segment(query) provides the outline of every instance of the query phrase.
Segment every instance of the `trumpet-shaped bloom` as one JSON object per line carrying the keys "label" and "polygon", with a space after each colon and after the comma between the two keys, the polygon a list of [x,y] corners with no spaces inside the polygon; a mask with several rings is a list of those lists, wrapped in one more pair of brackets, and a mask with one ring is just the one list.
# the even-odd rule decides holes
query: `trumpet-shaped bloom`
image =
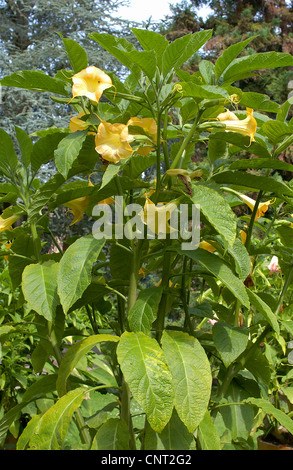
{"label": "trumpet-shaped bloom", "polygon": [[4,231],[5,230],[11,230],[12,225],[20,218],[20,215],[13,215],[7,218],[0,217],[0,232]]}
{"label": "trumpet-shaped bloom", "polygon": [[[269,205],[273,202],[270,200],[267,201],[259,204],[258,207],[255,217],[255,221],[264,216],[264,215],[268,209]],[[240,196],[239,196],[244,203],[245,203],[253,212],[256,201],[249,197],[241,194]]]}
{"label": "trumpet-shaped bloom", "polygon": [[[230,131],[239,133],[246,136],[250,136],[250,143],[254,141],[257,126],[257,122],[253,116],[253,109],[249,108],[246,108],[247,116],[244,120],[240,120],[234,115],[236,119],[232,119],[234,113],[227,111],[226,113],[222,113],[217,117],[222,123],[226,125],[226,131]],[[226,119],[222,119],[224,114],[226,114]]]}
{"label": "trumpet-shaped bloom", "polygon": [[177,231],[177,230],[170,226],[169,221],[171,217],[173,211],[176,210],[177,206],[175,203],[169,203],[165,205],[156,205],[146,196],[146,202],[143,210],[140,214],[142,220],[145,225],[147,225],[152,232],[158,234],[156,235],[162,234],[164,235]]}
{"label": "trumpet-shaped bloom", "polygon": [[73,97],[80,96],[84,96],[88,98],[92,101],[98,103],[101,96],[104,90],[112,86],[113,86],[111,78],[104,72],[98,68],[94,66],[90,66],[75,74],[72,78],[73,83],[72,92]]}
{"label": "trumpet-shaped bloom", "polygon": [[234,114],[234,113],[227,109],[226,110],[226,111],[222,113],[220,113],[217,117],[218,120],[223,121],[229,120],[230,121],[235,121],[240,119]]}
{"label": "trumpet-shaped bloom", "polygon": [[[127,126],[137,126],[142,128],[146,133],[150,135],[150,138],[154,141],[152,142],[157,142],[157,125],[156,121],[152,118],[145,118],[133,117],[127,122]],[[148,146],[148,145],[140,148],[135,152],[140,155],[146,156],[155,148],[152,146]],[[131,131],[128,132],[131,134]]]}
{"label": "trumpet-shaped bloom", "polygon": [[88,126],[88,124],[80,118],[82,117],[86,114],[82,111],[78,115],[71,118],[70,120],[69,127],[71,131],[72,132],[85,130]]}
{"label": "trumpet-shaped bloom", "polygon": [[119,123],[111,124],[102,120],[98,128],[98,131],[95,138],[95,150],[100,154],[103,159],[114,163],[118,163],[122,159],[128,158],[133,152],[133,150],[129,143],[135,139],[128,134],[128,126],[123,124],[117,124]]}
{"label": "trumpet-shaped bloom", "polygon": [[216,248],[209,243],[205,241],[201,241],[199,244],[199,248],[201,248],[212,253],[216,251]]}
{"label": "trumpet-shaped bloom", "polygon": [[74,218],[72,222],[71,222],[69,226],[73,225],[83,219],[83,215],[87,208],[89,204],[89,200],[88,196],[84,196],[84,197],[77,198],[71,201],[69,201],[63,204],[70,208],[72,213],[73,213]]}

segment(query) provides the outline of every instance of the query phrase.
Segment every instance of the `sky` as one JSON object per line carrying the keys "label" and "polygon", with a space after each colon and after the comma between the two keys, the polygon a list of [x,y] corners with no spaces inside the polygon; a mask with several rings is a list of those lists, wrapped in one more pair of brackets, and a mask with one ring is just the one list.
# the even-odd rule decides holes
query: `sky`
{"label": "sky", "polygon": [[[152,17],[152,21],[158,21],[163,19],[167,15],[171,13],[169,8],[169,4],[176,5],[174,4],[180,3],[180,0],[130,0],[130,7],[120,7],[118,10],[118,16],[120,16],[124,19],[128,19],[134,21],[140,22],[145,21]],[[205,17],[206,9],[200,9],[198,13],[200,16]]]}

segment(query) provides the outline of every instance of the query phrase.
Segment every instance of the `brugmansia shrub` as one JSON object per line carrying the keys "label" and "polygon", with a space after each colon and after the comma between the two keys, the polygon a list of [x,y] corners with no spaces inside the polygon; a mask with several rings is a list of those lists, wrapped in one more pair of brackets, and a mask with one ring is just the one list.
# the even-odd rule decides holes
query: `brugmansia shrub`
{"label": "brugmansia shrub", "polygon": [[[134,29],[141,51],[122,38],[96,32],[89,36],[130,70],[123,81],[109,71],[103,71],[88,63],[86,52],[73,40],[63,39],[72,70],[60,70],[54,78],[38,70],[16,72],[2,79],[1,86],[24,88],[36,92],[51,91],[53,101],[71,105],[74,111],[67,128],[37,129],[32,137],[16,126],[14,139],[1,129],[0,161],[2,202],[9,203],[0,218],[3,266],[10,279],[16,317],[1,311],[0,337],[4,354],[9,357],[9,344],[20,336],[26,347],[29,378],[15,390],[14,406],[3,406],[0,434],[3,443],[9,430],[18,437],[17,449],[53,450],[58,449],[159,449],[172,450],[253,448],[265,422],[276,430],[279,424],[293,433],[291,416],[293,365],[289,355],[293,326],[291,305],[293,262],[292,254],[293,190],[291,182],[282,181],[282,171],[292,172],[293,166],[277,158],[292,144],[293,122],[287,119],[292,99],[280,106],[261,93],[241,92],[236,83],[261,69],[293,66],[290,54],[272,52],[241,56],[251,38],[227,48],[214,64],[202,59],[198,72],[190,75],[179,68],[211,38],[212,30],[193,33],[169,43],[165,37],[151,31]],[[92,222],[88,234],[67,240],[64,250],[54,238],[49,214],[61,205],[73,214],[71,225],[76,226],[87,214]],[[45,183],[38,178],[42,167],[53,160],[57,172]],[[58,249],[49,254],[43,236],[50,233]],[[208,152],[203,162],[196,158],[200,148]]]}

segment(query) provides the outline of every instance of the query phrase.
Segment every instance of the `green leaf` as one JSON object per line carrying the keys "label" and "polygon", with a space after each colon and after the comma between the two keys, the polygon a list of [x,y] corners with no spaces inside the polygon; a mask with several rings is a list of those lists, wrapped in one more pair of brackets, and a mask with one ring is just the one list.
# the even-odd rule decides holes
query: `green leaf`
{"label": "green leaf", "polygon": [[144,442],[144,450],[195,450],[195,440],[193,434],[190,433],[186,427],[179,418],[175,409],[170,420],[161,433],[158,433],[153,430],[147,422],[146,427]]}
{"label": "green leaf", "polygon": [[284,427],[292,434],[293,434],[293,422],[291,418],[285,413],[281,410],[274,407],[274,405],[270,402],[264,399],[260,398],[256,398],[250,397],[245,400],[246,403],[249,403],[256,406],[261,409],[265,412],[271,415],[278,421],[280,425]]}
{"label": "green leaf", "polygon": [[279,325],[276,317],[269,306],[255,293],[251,291],[251,290],[247,288],[247,293],[249,297],[251,304],[254,306],[258,313],[259,313],[264,317],[278,335],[279,333]]}
{"label": "green leaf", "polygon": [[55,404],[44,413],[35,427],[29,442],[29,450],[60,450],[65,439],[70,422],[73,414],[81,404],[88,389],[84,387],[81,387],[74,390],[70,391],[56,402]]}
{"label": "green leaf", "polygon": [[48,75],[41,71],[37,70],[22,70],[24,71],[15,72],[8,76],[4,77],[1,81],[1,85],[4,86],[14,87],[43,92],[51,92],[65,96],[69,96],[66,90],[66,83],[62,80],[54,78]]}
{"label": "green leaf", "polygon": [[233,327],[228,324],[220,322],[216,322],[213,326],[212,332],[215,345],[224,363],[225,367],[227,367],[238,358],[241,353],[245,350],[248,342],[248,334],[247,330],[241,327]]}
{"label": "green leaf", "polygon": [[74,70],[75,74],[84,69],[88,66],[88,60],[86,51],[77,42],[72,39],[64,38],[62,38],[66,51],[69,60],[73,70]]}
{"label": "green leaf", "polygon": [[293,144],[293,135],[284,139],[282,143],[278,146],[274,153],[275,158],[276,157],[282,153],[285,150],[292,144]]}
{"label": "green leaf", "polygon": [[161,287],[152,287],[144,289],[140,292],[136,301],[134,305],[130,310],[128,314],[128,320],[131,331],[141,331],[146,334],[147,334],[151,331],[152,325],[156,318],[158,308],[162,294],[163,290]]}
{"label": "green leaf", "polygon": [[197,435],[197,439],[199,443],[201,450],[221,450],[221,444],[220,439],[217,433],[215,426],[208,410],[207,410],[203,418],[198,427]]}
{"label": "green leaf", "polygon": [[156,60],[156,56],[153,51],[139,51],[135,50],[133,51],[128,51],[124,53],[126,57],[128,57],[135,65],[139,67],[150,80],[154,77],[156,70],[157,64]]}
{"label": "green leaf", "polygon": [[177,331],[170,331],[164,330],[162,337],[162,348],[167,360],[167,363],[171,373],[175,391],[175,407],[179,417],[186,426],[190,433],[193,433],[205,414],[209,401],[211,390],[212,379],[210,365],[208,359],[204,350],[197,339],[183,332]]}
{"label": "green leaf", "polygon": [[156,340],[147,336],[141,332],[134,333],[130,332],[123,332],[117,348],[117,357],[123,374],[133,396],[138,403],[143,409],[147,416],[148,421],[154,431],[161,432],[169,421],[171,417],[174,405],[174,391],[171,374],[166,364],[166,360],[164,354]]}
{"label": "green leaf", "polygon": [[22,433],[18,439],[16,449],[19,450],[26,450],[27,447],[29,443],[30,438],[31,438],[33,433],[38,425],[41,418],[42,418],[43,414],[39,414],[41,415],[34,415],[31,420],[27,423]]}
{"label": "green leaf", "polygon": [[82,295],[91,282],[91,272],[93,264],[96,260],[103,246],[105,241],[95,239],[92,235],[88,235],[77,240],[67,249],[60,262],[60,267],[58,275],[58,291],[61,303],[66,314],[69,309]]}
{"label": "green leaf", "polygon": [[42,165],[47,163],[54,158],[54,152],[57,148],[60,142],[67,135],[61,132],[57,132],[59,133],[50,134],[40,138],[34,145],[32,150],[31,157],[31,167],[33,172],[36,173]]}
{"label": "green leaf", "polygon": [[100,426],[93,440],[91,450],[129,450],[129,446],[130,434],[126,422],[122,419],[115,418],[111,418]]}
{"label": "green leaf", "polygon": [[49,322],[53,322],[55,317],[56,307],[60,303],[57,291],[57,276],[59,268],[59,264],[52,261],[41,264],[33,264],[26,266],[22,274],[22,289],[25,299],[28,303],[29,308],[35,311],[40,315],[47,319]]}
{"label": "green leaf", "polygon": [[58,189],[65,181],[62,175],[57,173],[40,187],[33,195],[30,200],[30,204],[28,210],[28,216],[30,221],[37,220],[40,216],[40,211],[48,204],[50,200],[56,193]]}
{"label": "green leaf", "polygon": [[162,68],[164,75],[168,74],[172,68],[176,69],[181,67],[191,56],[195,54],[212,35],[212,30],[205,30],[191,34],[191,33],[181,37],[170,43],[165,50],[163,55]]}
{"label": "green leaf", "polygon": [[232,257],[234,261],[235,265],[235,269],[240,279],[244,281],[250,273],[251,267],[251,261],[250,257],[246,248],[242,243],[240,239],[236,238],[233,247],[228,246],[228,252]]}
{"label": "green leaf", "polygon": [[234,275],[232,271],[222,259],[216,255],[208,252],[205,250],[199,248],[196,250],[184,250],[176,249],[181,254],[189,257],[203,266],[212,274],[226,286],[230,291],[245,307],[249,308],[249,299],[247,294],[243,282],[239,278]]}
{"label": "green leaf", "polygon": [[249,107],[254,109],[255,110],[277,113],[279,109],[279,105],[276,103],[270,100],[269,96],[268,96],[264,94],[252,92],[245,92],[241,94],[241,99],[239,103],[240,106]]}
{"label": "green leaf", "polygon": [[77,131],[73,133],[68,135],[60,141],[57,148],[54,153],[56,166],[59,172],[66,178],[68,174],[71,169],[73,164],[78,157],[79,153],[86,138],[87,134],[87,130],[82,131]]}
{"label": "green leaf", "polygon": [[164,52],[169,43],[168,43],[167,39],[163,35],[150,30],[146,30],[134,28],[131,28],[134,34],[140,43],[144,50],[149,51],[155,51],[158,64],[161,69],[162,57]]}
{"label": "green leaf", "polygon": [[241,75],[245,78],[244,76],[247,72],[251,72],[256,70],[289,66],[293,66],[293,59],[291,55],[286,53],[279,53],[274,51],[272,52],[268,52],[253,54],[249,56],[245,56],[234,60],[232,62],[223,75],[224,83],[231,83],[237,80]]}
{"label": "green leaf", "polygon": [[1,144],[0,149],[0,169],[6,176],[10,177],[12,173],[14,173],[18,165],[18,159],[14,147],[13,142],[9,134],[2,129],[0,129],[0,140]]}
{"label": "green leaf", "polygon": [[21,153],[21,158],[23,165],[27,168],[30,163],[30,160],[33,147],[33,143],[31,139],[24,130],[16,126],[15,125],[15,130],[16,136],[19,146]]}
{"label": "green leaf", "polygon": [[231,163],[229,167],[231,170],[238,169],[245,169],[249,168],[254,169],[260,169],[267,168],[293,172],[293,165],[289,163],[279,160],[275,159],[259,158],[255,158],[251,159],[243,159],[237,160]]}
{"label": "green leaf", "polygon": [[227,154],[227,144],[224,140],[222,141],[218,141],[220,140],[210,138],[208,144],[208,156],[209,160],[212,165],[217,159],[222,158]]}
{"label": "green leaf", "polygon": [[260,157],[267,158],[271,158],[271,154],[265,145],[265,143],[257,142],[252,142],[250,145],[250,140],[248,136],[244,136],[236,132],[230,132],[224,131],[226,132],[217,131],[217,132],[210,134],[209,140],[213,140],[215,139],[218,144],[221,140],[222,141],[229,143],[233,145],[241,148],[247,151],[249,147],[249,152]]}
{"label": "green leaf", "polygon": [[222,54],[217,60],[215,64],[215,73],[218,79],[220,77],[230,64],[250,42],[256,38],[258,36],[252,36],[247,39],[238,43],[232,45],[225,49]]}
{"label": "green leaf", "polygon": [[227,98],[228,100],[229,94],[225,89],[218,86],[212,85],[198,85],[194,83],[190,82],[182,82],[180,84],[182,88],[182,95],[186,97],[190,97],[202,99],[216,99]]}
{"label": "green leaf", "polygon": [[274,145],[281,142],[286,136],[291,136],[292,134],[292,129],[285,123],[280,121],[276,121],[270,120],[265,122],[262,126],[262,130],[264,131],[268,138],[270,142]]}
{"label": "green leaf", "polygon": [[81,358],[86,354],[94,347],[99,343],[104,341],[111,342],[115,342],[119,341],[119,337],[107,334],[99,334],[88,337],[76,343],[72,346],[70,346],[68,350],[63,357],[60,365],[58,373],[58,377],[56,385],[59,396],[66,394],[67,387],[66,389],[67,380],[72,371]]}
{"label": "green leaf", "polygon": [[230,184],[238,187],[262,190],[266,193],[270,193],[274,194],[284,200],[284,196],[288,196],[293,197],[293,190],[287,185],[283,182],[278,181],[272,177],[268,177],[259,175],[254,175],[249,173],[238,171],[224,171],[212,177],[212,178],[216,183],[221,184]]}
{"label": "green leaf", "polygon": [[133,44],[128,41],[124,38],[120,38],[116,36],[110,34],[104,33],[90,33],[89,38],[97,42],[107,51],[111,54],[130,70],[133,72],[138,80],[141,74],[139,67],[133,61],[125,52],[130,52],[137,51]]}
{"label": "green leaf", "polygon": [[236,236],[236,221],[235,216],[230,206],[223,197],[223,196],[214,189],[203,184],[198,183],[192,186],[193,191],[192,200],[195,204],[200,204],[200,210],[215,229],[227,242],[231,247],[234,244]]}
{"label": "green leaf", "polygon": [[102,189],[116,177],[121,170],[124,165],[122,164],[112,164],[110,163],[107,167],[105,172],[103,175],[102,181],[101,185],[99,189],[101,190]]}

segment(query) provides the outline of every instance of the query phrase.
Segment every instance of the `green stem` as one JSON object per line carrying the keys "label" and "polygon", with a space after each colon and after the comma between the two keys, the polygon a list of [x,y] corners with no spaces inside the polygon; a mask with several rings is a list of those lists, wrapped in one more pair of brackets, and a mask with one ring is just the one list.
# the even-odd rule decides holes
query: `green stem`
{"label": "green stem", "polygon": [[184,139],[179,149],[177,154],[174,159],[170,167],[172,169],[178,168],[179,163],[184,152],[185,152],[186,148],[192,139],[195,131],[197,129],[199,114],[197,120],[196,118],[189,131],[189,132]]}
{"label": "green stem", "polygon": [[261,190],[258,195],[254,206],[250,222],[247,234],[247,237],[245,242],[245,246],[248,251],[249,251],[252,234],[254,224],[255,220],[255,217],[257,213],[258,207],[260,203],[261,199],[263,195],[263,191]]}
{"label": "green stem", "polygon": [[37,231],[36,224],[33,222],[30,223],[32,236],[35,255],[35,256],[38,262],[40,262],[40,248],[41,246],[39,237]]}
{"label": "green stem", "polygon": [[[167,311],[167,306],[168,296],[167,292],[163,292],[159,306],[156,324],[156,338],[159,343],[164,329],[165,318]],[[161,285],[165,291],[169,286],[169,282],[171,262],[171,252],[165,251],[163,260],[162,281]],[[170,244],[170,240],[166,239],[166,245]]]}
{"label": "green stem", "polygon": [[157,179],[156,186],[156,194],[158,195],[160,191],[161,185],[161,166],[160,168],[161,160],[161,127],[160,129],[161,123],[161,114],[159,111],[157,119],[157,143],[156,147],[157,165],[157,170],[156,175]]}

